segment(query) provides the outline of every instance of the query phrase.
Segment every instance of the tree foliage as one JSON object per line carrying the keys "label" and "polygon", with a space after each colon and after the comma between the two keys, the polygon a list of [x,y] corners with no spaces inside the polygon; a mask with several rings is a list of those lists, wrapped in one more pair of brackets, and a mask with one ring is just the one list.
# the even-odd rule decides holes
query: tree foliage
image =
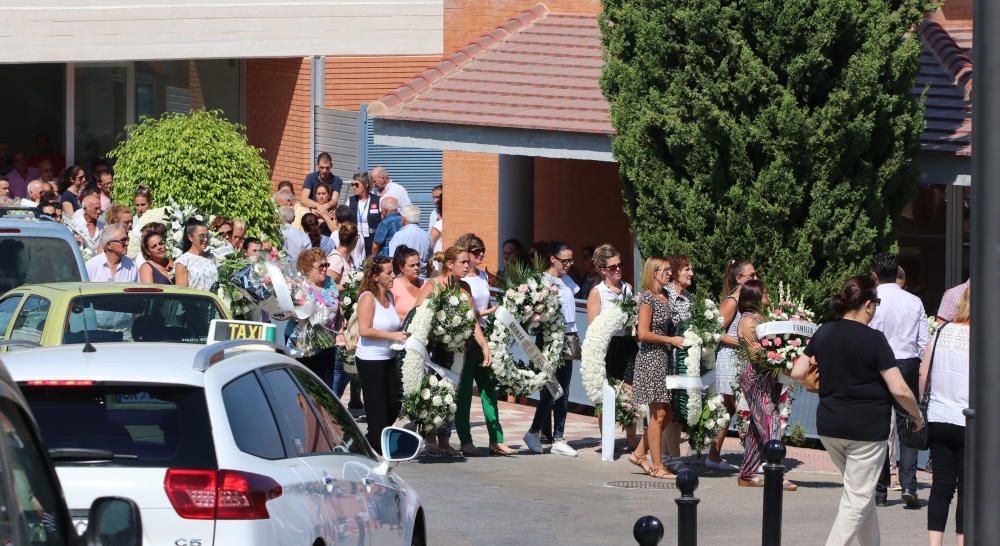
{"label": "tree foliage", "polygon": [[626,208],[643,255],[687,253],[712,293],[719,293],[724,262],[731,258],[750,258],[768,282],[785,281],[819,313],[827,312],[829,297],[848,276],[864,271],[873,253],[895,246],[893,220],[915,192],[917,172],[914,162],[924,124],[923,105],[910,95],[919,69],[920,44],[912,31],[932,5],[926,0],[605,0],[601,21],[605,61],[601,82],[617,133],[612,146],[624,185]]}
{"label": "tree foliage", "polygon": [[127,130],[129,136],[108,154],[115,160],[114,200],[130,204],[137,186],[147,186],[153,194],[154,206],[164,206],[169,197],[180,203],[193,205],[204,213],[246,219],[248,226],[248,235],[277,239],[279,226],[272,200],[268,165],[261,155],[261,151],[248,143],[241,126],[223,118],[221,111],[196,110],[187,114],[169,113],[157,118],[145,118],[135,125],[130,125]]}

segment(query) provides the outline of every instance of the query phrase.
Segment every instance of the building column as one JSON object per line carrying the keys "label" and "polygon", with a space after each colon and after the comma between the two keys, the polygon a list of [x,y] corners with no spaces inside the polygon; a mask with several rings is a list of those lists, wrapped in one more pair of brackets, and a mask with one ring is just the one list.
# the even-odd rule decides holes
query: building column
{"label": "building column", "polygon": [[501,250],[490,243],[499,239],[498,211],[499,207],[499,156],[495,154],[451,151],[443,151],[443,247],[448,248],[461,234],[473,232],[487,243],[486,265],[490,271],[496,271]]}
{"label": "building column", "polygon": [[502,155],[499,158],[499,185],[498,190],[499,194],[497,216],[499,220],[498,235],[495,243],[489,241],[487,244],[496,248],[498,255],[502,252],[502,242],[509,239],[518,239],[526,251],[532,243],[534,235],[534,157]]}

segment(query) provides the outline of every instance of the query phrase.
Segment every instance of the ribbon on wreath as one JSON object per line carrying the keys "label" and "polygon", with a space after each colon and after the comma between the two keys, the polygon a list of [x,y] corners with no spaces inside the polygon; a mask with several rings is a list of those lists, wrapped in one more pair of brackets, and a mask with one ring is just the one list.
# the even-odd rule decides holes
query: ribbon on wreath
{"label": "ribbon on wreath", "polygon": [[560,384],[554,378],[554,370],[541,351],[535,344],[532,336],[528,334],[510,312],[501,306],[496,309],[494,314],[499,321],[510,331],[515,343],[524,351],[530,361],[540,370],[546,373],[550,379],[545,385],[552,396],[553,400],[557,400],[565,394]]}
{"label": "ribbon on wreath", "polygon": [[432,361],[425,345],[415,337],[412,336],[407,338],[403,346],[406,351],[412,350],[420,356],[426,368],[438,374],[440,378],[447,379],[455,385],[458,385],[464,362],[464,352],[456,352],[453,366],[456,369],[449,369],[437,364]]}
{"label": "ribbon on wreath", "polygon": [[812,337],[818,329],[818,325],[813,323],[798,321],[774,321],[760,324],[756,328],[756,334],[758,338],[763,338],[768,336],[790,334],[808,337]]}
{"label": "ribbon on wreath", "polygon": [[668,390],[689,389],[699,389],[707,387],[714,387],[716,379],[716,370],[712,369],[704,375],[696,377],[691,376],[671,375],[665,377],[666,385]]}

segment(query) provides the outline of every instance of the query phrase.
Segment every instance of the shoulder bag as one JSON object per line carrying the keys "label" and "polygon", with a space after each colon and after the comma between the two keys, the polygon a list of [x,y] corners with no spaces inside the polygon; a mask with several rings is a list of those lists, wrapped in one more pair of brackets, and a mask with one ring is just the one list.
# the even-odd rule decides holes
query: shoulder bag
{"label": "shoulder bag", "polygon": [[918,450],[923,450],[927,449],[929,440],[927,411],[930,399],[932,371],[937,344],[942,331],[948,325],[943,325],[936,334],[926,376],[924,392],[917,404],[924,422],[924,427],[918,431],[913,431],[914,422],[911,416],[907,415],[903,420],[898,431],[900,442],[908,447]]}

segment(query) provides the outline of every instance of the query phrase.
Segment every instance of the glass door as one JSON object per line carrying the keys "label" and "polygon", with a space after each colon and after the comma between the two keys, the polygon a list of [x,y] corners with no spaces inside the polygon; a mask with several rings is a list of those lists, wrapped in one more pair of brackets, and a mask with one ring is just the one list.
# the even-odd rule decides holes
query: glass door
{"label": "glass door", "polygon": [[126,63],[93,65],[87,64],[79,64],[74,66],[74,149],[75,161],[89,171],[91,165],[95,160],[107,157],[107,153],[125,136],[125,127],[128,121],[128,67]]}

